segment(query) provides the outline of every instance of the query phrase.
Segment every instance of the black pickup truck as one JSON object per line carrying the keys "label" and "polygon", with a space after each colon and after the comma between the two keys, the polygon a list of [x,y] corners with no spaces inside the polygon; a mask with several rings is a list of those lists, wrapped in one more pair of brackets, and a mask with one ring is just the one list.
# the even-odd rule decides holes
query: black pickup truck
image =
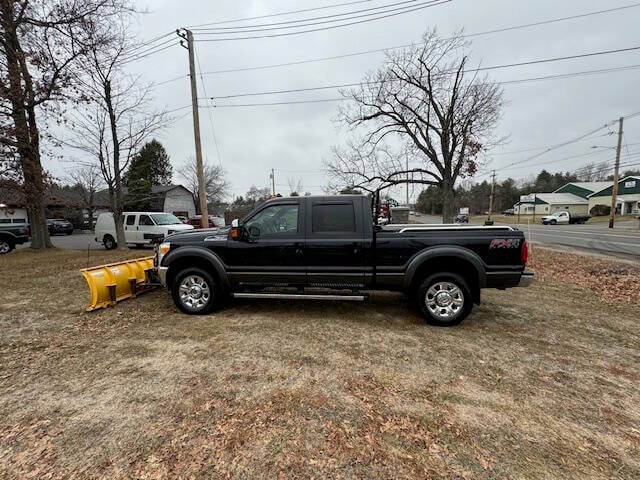
{"label": "black pickup truck", "polygon": [[189,314],[205,314],[217,308],[229,297],[242,298],[365,300],[367,291],[382,290],[406,292],[416,299],[418,308],[429,323],[444,326],[459,324],[469,313],[474,303],[479,305],[481,288],[503,289],[531,284],[533,274],[525,272],[528,249],[523,232],[508,226],[482,227],[451,225],[389,225],[381,228],[373,223],[374,215],[368,198],[360,195],[342,195],[327,197],[303,197],[279,198],[265,202],[240,222],[234,220],[231,227],[183,232],[170,235],[157,247],[155,266],[161,283],[168,287],[178,308]]}
{"label": "black pickup truck", "polygon": [[0,218],[0,255],[9,253],[18,245],[25,243],[29,241],[28,226],[25,220],[23,219]]}

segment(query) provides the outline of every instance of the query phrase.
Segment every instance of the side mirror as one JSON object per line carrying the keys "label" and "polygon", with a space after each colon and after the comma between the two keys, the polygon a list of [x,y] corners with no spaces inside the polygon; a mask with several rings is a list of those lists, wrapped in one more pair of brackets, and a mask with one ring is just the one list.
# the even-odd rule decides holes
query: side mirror
{"label": "side mirror", "polygon": [[241,239],[241,234],[238,219],[234,219],[231,224],[231,237],[232,239],[237,241]]}
{"label": "side mirror", "polygon": [[260,237],[260,232],[261,234],[260,228],[254,225],[253,225],[249,227],[248,232],[250,236],[250,237],[254,238]]}

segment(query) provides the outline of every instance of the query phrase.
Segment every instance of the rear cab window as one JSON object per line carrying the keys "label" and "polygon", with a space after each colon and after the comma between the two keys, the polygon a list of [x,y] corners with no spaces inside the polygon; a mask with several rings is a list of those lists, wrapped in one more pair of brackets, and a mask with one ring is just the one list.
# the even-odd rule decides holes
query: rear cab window
{"label": "rear cab window", "polygon": [[307,236],[311,238],[329,238],[333,237],[344,238],[362,238],[364,229],[361,208],[350,199],[343,200],[311,200],[309,225],[307,229]]}

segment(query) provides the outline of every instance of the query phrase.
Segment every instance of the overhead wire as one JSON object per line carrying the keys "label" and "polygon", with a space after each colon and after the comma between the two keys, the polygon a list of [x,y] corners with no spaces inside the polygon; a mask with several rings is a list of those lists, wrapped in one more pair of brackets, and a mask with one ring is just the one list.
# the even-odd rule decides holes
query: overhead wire
{"label": "overhead wire", "polygon": [[[247,92],[211,97],[212,100],[225,100],[233,98],[250,97],[268,95],[274,95],[336,89],[354,87],[361,85],[373,85],[381,83],[383,81],[376,81],[374,82],[356,82],[328,85],[324,85],[316,87],[293,88],[284,90],[268,90],[256,92]],[[628,65],[621,67],[616,67],[559,74],[500,81],[498,82],[488,82],[487,85],[508,85],[533,82],[545,80],[555,80],[599,74],[631,70],[640,68],[640,64],[635,65]],[[344,97],[335,99],[332,101],[344,100]]]}
{"label": "overhead wire", "polygon": [[[213,117],[212,108],[207,108],[207,111],[211,128],[212,134],[213,139],[216,150],[218,161],[219,166],[222,166],[222,157],[220,151],[215,129]],[[198,56],[196,51],[194,51],[194,55],[196,59],[198,71],[199,73],[205,98],[208,98],[206,91],[206,86],[205,86],[201,71],[202,71]],[[211,100],[207,100],[208,103]]]}
{"label": "overhead wire", "polygon": [[[422,44],[420,43],[412,43],[402,45],[378,49],[355,52],[339,55],[274,64],[258,66],[243,67],[231,69],[220,70],[209,72],[204,72],[204,75],[238,72],[252,70],[275,68],[317,62],[325,61],[383,52],[409,47]],[[561,22],[569,20],[591,16],[604,14],[640,6],[640,2],[624,6],[558,18],[550,19],[544,21],[507,27],[485,31],[461,35],[465,38],[526,28],[552,23]]]}
{"label": "overhead wire", "polygon": [[339,24],[340,25],[330,25],[318,28],[303,30],[292,32],[278,33],[263,35],[256,35],[244,37],[216,38],[200,38],[196,37],[194,41],[199,42],[217,42],[271,38],[280,37],[310,33],[329,30],[366,23],[409,13],[444,4],[449,3],[454,0],[428,0],[430,1],[408,9],[404,8],[400,11],[388,10],[393,13],[389,13],[372,18]]}
{"label": "overhead wire", "polygon": [[314,11],[353,5],[365,3],[369,3],[376,0],[356,0],[358,1],[353,1],[316,7],[298,10],[275,13],[243,18],[220,21],[202,24],[191,25],[187,28],[194,28],[216,25],[240,22],[259,19],[276,17],[277,16],[283,16]]}
{"label": "overhead wire", "polygon": [[[267,31],[286,29],[334,23],[358,18],[362,18],[400,10],[413,7],[410,4],[424,5],[441,1],[439,0],[405,0],[398,2],[351,12],[347,12],[324,16],[306,19],[291,20],[283,22],[264,24],[239,26],[235,27],[220,27],[212,29],[201,29],[195,28],[191,30],[196,34],[205,35],[221,35],[239,33],[245,34],[247,33]],[[365,12],[371,12],[375,10],[386,10],[381,12],[366,13],[362,15],[356,15]],[[406,5],[393,9],[389,7],[396,7],[400,5]],[[331,18],[333,20],[325,20]]]}

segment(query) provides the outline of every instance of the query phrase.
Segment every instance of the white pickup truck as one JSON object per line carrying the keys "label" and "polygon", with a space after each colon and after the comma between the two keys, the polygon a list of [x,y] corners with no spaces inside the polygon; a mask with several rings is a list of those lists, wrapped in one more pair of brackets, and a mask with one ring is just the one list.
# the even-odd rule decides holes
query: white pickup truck
{"label": "white pickup truck", "polygon": [[541,217],[541,221],[543,225],[570,224],[584,224],[589,220],[590,216],[588,215],[573,215],[566,211],[561,211],[555,213],[551,215]]}

